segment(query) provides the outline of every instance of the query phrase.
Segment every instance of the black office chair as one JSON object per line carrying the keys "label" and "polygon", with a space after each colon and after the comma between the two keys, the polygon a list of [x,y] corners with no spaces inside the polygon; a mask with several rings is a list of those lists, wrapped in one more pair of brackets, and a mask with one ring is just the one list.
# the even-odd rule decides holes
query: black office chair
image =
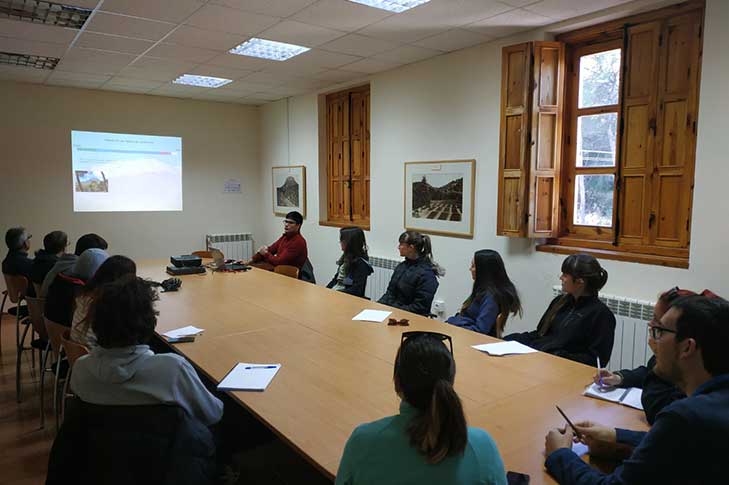
{"label": "black office chair", "polygon": [[203,424],[192,418],[181,407],[166,405],[123,406],[94,405],[82,401],[76,397],[67,399],[64,421],[54,442],[50,455],[46,485],[61,485],[184,484],[212,484],[215,478],[215,447],[211,432]]}

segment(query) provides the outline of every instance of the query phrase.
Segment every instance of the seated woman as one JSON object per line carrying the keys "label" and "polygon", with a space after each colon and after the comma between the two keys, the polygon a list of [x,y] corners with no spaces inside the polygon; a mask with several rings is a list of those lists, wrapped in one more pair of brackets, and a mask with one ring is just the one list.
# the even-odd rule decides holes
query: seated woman
{"label": "seated woman", "polygon": [[503,463],[495,443],[486,431],[467,426],[461,402],[453,387],[456,369],[452,354],[442,341],[449,336],[427,332],[407,332],[395,358],[394,375],[395,390],[401,399],[399,414],[359,426],[354,430],[345,447],[336,478],[336,485],[387,484],[488,484],[507,484]]}
{"label": "seated woman", "polygon": [[125,275],[113,282],[103,285],[95,295],[88,310],[92,328],[98,344],[89,354],[80,358],[74,365],[70,385],[75,394],[85,402],[102,405],[134,405],[173,404],[182,407],[189,416],[209,427],[221,420],[224,404],[209,392],[200,380],[196,372],[185,358],[174,353],[154,354],[147,344],[153,335],[157,320],[154,303],[158,298],[156,290],[147,282],[132,275]]}
{"label": "seated woman", "polygon": [[447,323],[492,336],[497,336],[496,319],[501,312],[505,314],[512,313],[521,315],[522,311],[520,301],[517,290],[507,275],[502,258],[497,251],[484,249],[476,252],[471,262],[470,271],[474,282],[471,294],[465,301],[457,314],[447,319]]}
{"label": "seated woman", "polygon": [[338,268],[334,276],[327,286],[329,288],[356,296],[363,297],[365,292],[367,279],[373,272],[367,252],[367,248],[364,231],[356,227],[348,227],[340,229],[340,245],[343,253],[337,262]]}
{"label": "seated woman", "polygon": [[560,280],[564,294],[553,299],[541,319],[535,331],[509,335],[504,339],[518,341],[535,349],[596,367],[598,356],[602,365],[607,365],[612,351],[616,321],[614,316],[607,306],[599,300],[598,293],[608,280],[608,273],[600,265],[597,259],[587,254],[575,254],[567,257],[562,264]]}
{"label": "seated woman", "polygon": [[88,307],[94,295],[102,285],[112,282],[127,274],[136,275],[136,265],[132,259],[119,255],[109,257],[106,261],[104,261],[95,273],[84,286],[80,288],[76,297],[71,327],[71,339],[91,349],[96,346],[96,338],[91,328],[90,319],[87,317]]}
{"label": "seated woman", "polygon": [[406,231],[400,235],[398,248],[400,255],[406,259],[396,267],[385,294],[379,299],[379,303],[426,316],[430,314],[431,304],[438,287],[437,277],[445,275],[445,270],[433,261],[430,237],[414,231]]}

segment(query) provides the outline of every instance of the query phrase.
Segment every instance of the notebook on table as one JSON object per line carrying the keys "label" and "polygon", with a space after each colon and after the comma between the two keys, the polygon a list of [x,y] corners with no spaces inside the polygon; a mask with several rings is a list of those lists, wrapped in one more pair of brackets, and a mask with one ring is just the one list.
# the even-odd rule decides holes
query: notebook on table
{"label": "notebook on table", "polygon": [[219,384],[217,388],[222,391],[264,391],[273,379],[280,368],[282,364],[268,364],[238,363],[223,379]]}
{"label": "notebook on table", "polygon": [[617,403],[637,409],[643,410],[641,399],[642,395],[642,389],[633,387],[629,388],[602,388],[598,385],[593,383],[587,387],[583,393],[586,396],[604,400]]}

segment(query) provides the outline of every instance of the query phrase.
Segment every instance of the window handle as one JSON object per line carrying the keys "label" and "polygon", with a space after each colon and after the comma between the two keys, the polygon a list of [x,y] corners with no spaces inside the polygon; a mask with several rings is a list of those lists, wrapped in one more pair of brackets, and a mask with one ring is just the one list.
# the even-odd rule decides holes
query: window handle
{"label": "window handle", "polygon": [[648,223],[649,227],[649,229],[652,228],[653,225],[655,221],[655,212],[652,211],[650,214]]}

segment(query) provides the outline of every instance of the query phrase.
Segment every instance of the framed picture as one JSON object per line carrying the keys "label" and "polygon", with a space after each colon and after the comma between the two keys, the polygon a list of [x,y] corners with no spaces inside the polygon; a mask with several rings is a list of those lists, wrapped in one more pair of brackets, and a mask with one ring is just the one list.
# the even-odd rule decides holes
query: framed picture
{"label": "framed picture", "polygon": [[305,218],[306,214],[306,187],[305,166],[299,165],[297,166],[284,166],[272,167],[273,201],[273,211],[275,215],[284,216],[291,211],[299,211]]}
{"label": "framed picture", "polygon": [[405,196],[404,225],[407,230],[413,230],[425,233],[456,237],[473,238],[475,167],[475,160],[458,160],[455,161],[405,162]]}

